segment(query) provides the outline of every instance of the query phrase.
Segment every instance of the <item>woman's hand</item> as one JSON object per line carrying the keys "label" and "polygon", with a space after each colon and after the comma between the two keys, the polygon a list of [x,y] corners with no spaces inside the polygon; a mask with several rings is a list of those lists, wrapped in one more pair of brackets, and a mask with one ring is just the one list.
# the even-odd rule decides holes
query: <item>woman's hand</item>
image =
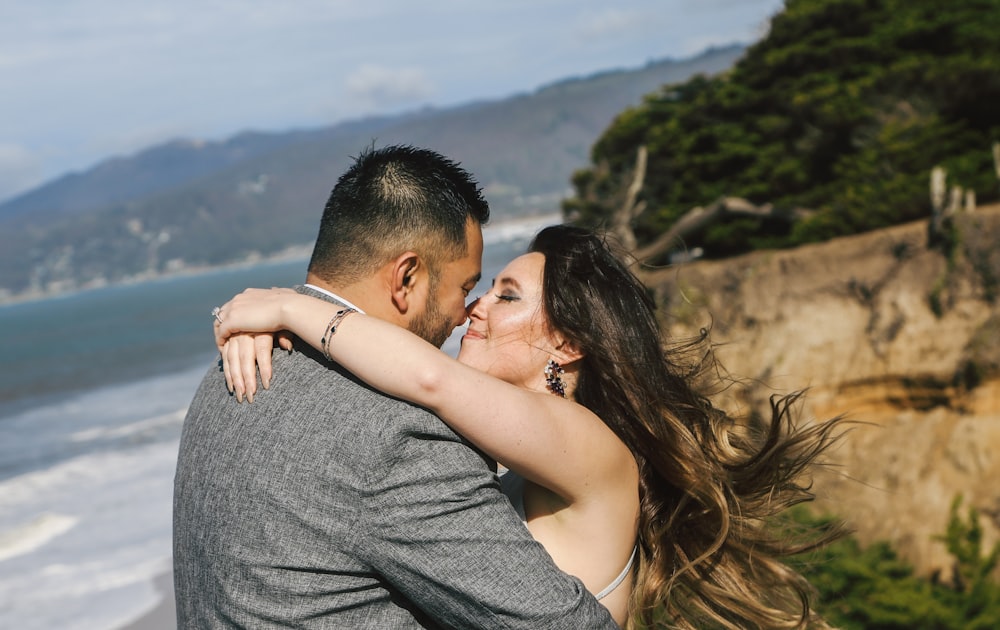
{"label": "woman's hand", "polygon": [[[221,352],[224,373],[228,389],[242,402],[244,395],[251,404],[257,389],[257,381],[256,377],[258,369],[264,389],[268,389],[272,375],[271,354],[275,340],[275,333],[237,333],[229,338],[224,345]],[[286,334],[278,338],[279,345],[291,344]]]}
{"label": "woman's hand", "polygon": [[[259,369],[263,388],[268,389],[272,377],[271,352],[275,344],[275,332],[284,328],[282,307],[289,297],[300,295],[290,289],[249,289],[235,297],[220,308],[219,315],[215,322],[216,342],[222,356],[223,369],[228,389],[242,402],[244,395],[251,404],[257,389],[257,370]],[[292,347],[290,335],[281,332],[277,337],[278,346],[290,351]]]}
{"label": "woman's hand", "polygon": [[286,328],[284,306],[301,295],[291,289],[271,288],[273,289],[248,289],[237,295],[221,307],[215,322],[215,333],[217,346],[221,351],[230,337],[238,333],[247,333],[276,332]]}

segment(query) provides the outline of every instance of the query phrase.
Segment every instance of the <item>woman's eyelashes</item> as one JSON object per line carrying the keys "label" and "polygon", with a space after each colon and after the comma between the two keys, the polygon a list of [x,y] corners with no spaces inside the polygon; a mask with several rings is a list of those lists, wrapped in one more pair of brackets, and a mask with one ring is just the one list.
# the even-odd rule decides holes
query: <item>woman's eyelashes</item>
{"label": "woman's eyelashes", "polygon": [[502,294],[494,294],[495,298],[499,301],[508,302],[512,302],[520,300],[519,296],[507,293]]}

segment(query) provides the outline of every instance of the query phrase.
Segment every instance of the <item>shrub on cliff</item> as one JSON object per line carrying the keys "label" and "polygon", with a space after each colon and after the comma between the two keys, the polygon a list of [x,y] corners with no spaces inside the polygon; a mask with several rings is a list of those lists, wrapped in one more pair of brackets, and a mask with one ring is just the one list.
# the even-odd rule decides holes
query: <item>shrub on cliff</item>
{"label": "shrub on cliff", "polygon": [[729,74],[713,79],[699,77],[648,96],[642,104],[621,113],[592,149],[592,167],[574,174],[575,196],[564,203],[566,216],[589,227],[606,223],[629,179],[638,146],[648,147],[648,165],[642,195],[648,208],[635,227],[640,241],[653,239],[693,206],[707,205],[723,194],[786,208],[803,207],[817,210],[811,217],[793,224],[764,217],[731,219],[707,228],[696,242],[711,256],[728,255],[759,247],[786,246],[879,228],[929,216],[928,177],[932,166],[944,165],[951,181],[976,191],[981,201],[998,197],[989,145],[1000,137],[1000,2],[996,0],[955,0],[944,5],[933,0],[787,0],[785,9],[773,18],[768,36],[749,50]]}
{"label": "shrub on cliff", "polygon": [[[954,561],[951,575],[924,579],[914,575],[912,567],[900,559],[888,544],[879,542],[862,549],[855,538],[847,537],[820,551],[799,559],[800,568],[817,590],[819,612],[831,625],[846,630],[989,630],[1000,628],[1000,586],[994,578],[1000,549],[1000,543],[987,553],[983,549],[982,533],[975,510],[970,510],[964,519],[959,512],[961,497],[953,503],[947,532],[941,537]],[[796,518],[815,525],[823,522],[799,511]]]}

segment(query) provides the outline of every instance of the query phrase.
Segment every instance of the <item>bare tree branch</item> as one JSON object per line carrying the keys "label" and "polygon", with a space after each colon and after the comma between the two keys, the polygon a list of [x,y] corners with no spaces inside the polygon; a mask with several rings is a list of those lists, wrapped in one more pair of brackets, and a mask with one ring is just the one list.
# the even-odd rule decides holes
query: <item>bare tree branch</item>
{"label": "bare tree branch", "polygon": [[710,225],[718,222],[725,218],[736,216],[747,216],[779,219],[793,223],[812,215],[814,211],[802,208],[786,209],[777,209],[771,204],[755,205],[745,199],[736,197],[721,197],[707,207],[699,206],[691,209],[673,224],[671,228],[651,243],[633,251],[637,261],[644,261],[661,256],[676,248],[694,234],[702,231]]}
{"label": "bare tree branch", "polygon": [[640,215],[646,208],[646,203],[642,201],[637,201],[645,180],[648,153],[646,147],[643,145],[638,148],[632,181],[627,189],[624,201],[612,216],[610,230],[621,242],[628,251],[634,251],[637,246],[637,240],[631,225],[632,221]]}
{"label": "bare tree branch", "polygon": [[691,209],[676,221],[669,230],[662,234],[652,243],[639,247],[632,224],[647,207],[646,202],[638,200],[646,179],[648,156],[647,146],[642,145],[637,148],[635,164],[630,183],[623,192],[622,202],[612,213],[607,231],[616,237],[633,258],[632,268],[638,273],[642,272],[639,268],[642,263],[658,258],[681,246],[693,236],[705,230],[708,226],[733,216],[747,216],[776,219],[793,223],[813,215],[814,211],[800,208],[778,209],[771,204],[756,205],[742,198],[722,196],[707,207],[699,206]]}

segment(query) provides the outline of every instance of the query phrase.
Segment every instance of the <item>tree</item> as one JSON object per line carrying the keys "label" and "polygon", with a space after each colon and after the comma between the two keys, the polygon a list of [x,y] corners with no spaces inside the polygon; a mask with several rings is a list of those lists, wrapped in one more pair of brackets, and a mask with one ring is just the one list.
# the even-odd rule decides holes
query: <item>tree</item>
{"label": "tree", "polygon": [[[640,249],[674,227],[689,210],[732,197],[759,209],[770,203],[770,213],[729,213],[684,234],[686,246],[702,246],[708,256],[727,256],[760,247],[788,246],[887,226],[930,216],[925,183],[932,167],[941,166],[984,202],[999,198],[989,146],[1000,138],[1000,118],[995,113],[1000,97],[1000,8],[999,0],[955,0],[945,9],[931,0],[787,0],[784,10],[773,18],[768,36],[751,48],[729,73],[713,78],[699,76],[681,84],[666,86],[617,118],[592,148],[592,166],[573,175],[575,196],[564,203],[566,218],[589,227],[610,227],[634,176],[636,151],[643,146],[647,154],[644,183],[634,202],[647,208],[628,222]],[[787,221],[800,207],[816,211],[809,216]]]}

